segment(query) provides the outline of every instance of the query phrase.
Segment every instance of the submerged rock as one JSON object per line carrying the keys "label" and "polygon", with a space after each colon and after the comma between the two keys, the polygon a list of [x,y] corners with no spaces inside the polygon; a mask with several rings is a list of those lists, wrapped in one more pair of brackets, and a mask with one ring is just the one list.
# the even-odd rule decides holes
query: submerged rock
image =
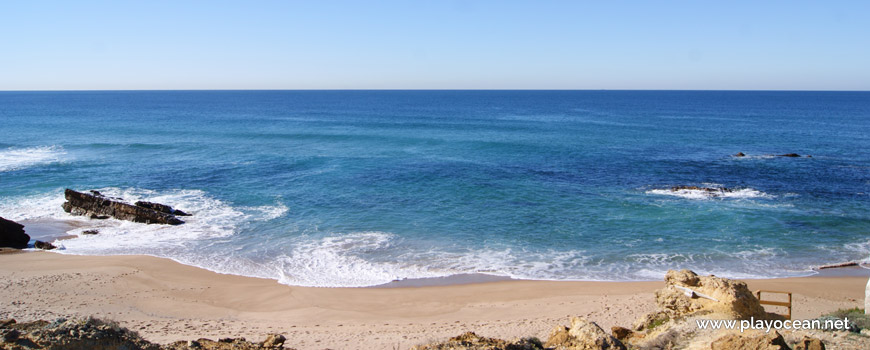
{"label": "submerged rock", "polygon": [[728,188],[723,187],[717,188],[708,187],[690,186],[673,186],[670,190],[674,192],[685,190],[691,190],[702,191],[712,193],[724,193],[733,192],[733,190]]}
{"label": "submerged rock", "polygon": [[24,225],[0,217],[0,247],[8,247],[20,249],[26,248],[30,238],[25,232]]}
{"label": "submerged rock", "polygon": [[800,157],[800,155],[795,153],[789,153],[785,154],[777,155],[780,157]]}
{"label": "submerged rock", "polygon": [[739,152],[733,156],[737,157],[745,157],[746,155],[742,152]]}
{"label": "submerged rock", "polygon": [[88,194],[75,191],[67,188],[64,195],[67,200],[62,206],[65,211],[73,215],[89,216],[93,218],[98,218],[102,216],[110,216],[118,219],[149,224],[153,223],[162,224],[177,225],[185,223],[174,215],[143,207],[125,203],[100,195],[98,191],[94,194]]}

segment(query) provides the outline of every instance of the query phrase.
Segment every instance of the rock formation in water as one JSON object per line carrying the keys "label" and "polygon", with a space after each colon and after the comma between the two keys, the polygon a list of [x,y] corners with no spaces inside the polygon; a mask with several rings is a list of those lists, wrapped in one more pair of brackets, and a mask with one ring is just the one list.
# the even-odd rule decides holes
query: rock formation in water
{"label": "rock formation in water", "polygon": [[[149,224],[162,224],[177,225],[185,223],[172,214],[149,208],[125,203],[116,198],[111,198],[103,196],[98,192],[94,191],[90,194],[78,192],[70,189],[65,189],[65,196],[67,202],[63,203],[63,210],[73,215],[88,216],[92,218],[100,218],[113,217],[117,219]],[[160,208],[168,208],[172,210],[170,206],[160,205]]]}
{"label": "rock formation in water", "polygon": [[0,247],[8,247],[20,249],[26,248],[30,238],[25,232],[23,225],[0,217]]}

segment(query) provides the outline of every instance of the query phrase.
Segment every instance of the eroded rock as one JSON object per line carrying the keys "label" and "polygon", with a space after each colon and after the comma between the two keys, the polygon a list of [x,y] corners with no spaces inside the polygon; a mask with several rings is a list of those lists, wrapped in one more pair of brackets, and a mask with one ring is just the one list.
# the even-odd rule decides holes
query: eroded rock
{"label": "eroded rock", "polygon": [[75,191],[67,188],[64,195],[67,200],[62,206],[65,211],[73,215],[89,216],[94,218],[98,218],[102,216],[110,216],[118,219],[149,224],[153,223],[160,224],[178,225],[184,222],[173,215],[155,210],[118,201],[118,200],[103,196],[94,190],[95,194],[88,194]]}

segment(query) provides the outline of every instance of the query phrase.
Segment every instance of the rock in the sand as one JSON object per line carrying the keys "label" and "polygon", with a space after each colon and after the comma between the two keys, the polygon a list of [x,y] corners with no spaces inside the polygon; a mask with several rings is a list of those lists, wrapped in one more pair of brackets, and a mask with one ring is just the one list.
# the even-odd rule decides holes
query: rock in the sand
{"label": "rock in the sand", "polygon": [[633,331],[627,328],[618,326],[613,326],[611,329],[611,334],[617,339],[621,341],[623,341],[633,335]]}
{"label": "rock in the sand", "polygon": [[513,342],[492,338],[483,337],[471,332],[467,332],[463,334],[449,339],[449,341],[414,346],[411,350],[543,350],[544,348],[540,341],[535,338],[526,338]]}
{"label": "rock in the sand", "polygon": [[824,342],[817,338],[805,336],[795,345],[795,350],[825,350]]}
{"label": "rock in the sand", "polygon": [[548,339],[544,346],[547,348],[552,348],[562,350],[597,350],[601,349],[626,350],[625,345],[618,339],[608,334],[595,323],[579,317],[573,317],[571,320],[571,327],[560,326],[552,330]]}
{"label": "rock in the sand", "polygon": [[0,247],[8,247],[20,249],[26,248],[30,238],[25,232],[23,225],[0,217]]}
{"label": "rock in the sand", "polygon": [[[39,321],[19,323],[13,322],[0,328],[0,349],[31,350],[189,350],[193,349],[204,350],[259,350],[267,347],[262,343],[249,342],[242,338],[226,338],[221,341],[214,341],[202,338],[194,341],[180,341],[163,345],[152,343],[143,339],[137,334],[110,321],[108,322],[92,318],[86,319],[59,319],[53,322]],[[273,339],[272,348],[283,348],[284,337],[276,334],[266,340]]]}
{"label": "rock in the sand", "polygon": [[262,344],[263,348],[283,348],[283,345],[286,340],[285,336],[278,334],[269,334]]}
{"label": "rock in the sand", "polygon": [[103,196],[78,192],[70,189],[65,189],[65,196],[67,202],[63,203],[63,209],[70,214],[95,217],[104,216],[110,216],[117,219],[150,224],[150,223],[176,225],[182,224],[184,222],[170,214],[164,213],[156,210],[133,205],[114,200]]}
{"label": "rock in the sand", "polygon": [[[712,276],[700,276],[689,270],[676,271],[671,269],[665,276],[666,287],[655,292],[658,310],[642,317],[635,322],[633,329],[640,331],[660,322],[694,315],[715,314],[731,319],[748,319],[752,316],[756,319],[781,319],[782,316],[765,312],[759,301],[743,282]],[[715,300],[701,296],[702,294]],[[687,289],[693,291],[688,294]]]}
{"label": "rock in the sand", "polygon": [[770,333],[762,333],[758,335],[728,334],[712,342],[711,346],[711,350],[733,350],[737,349],[748,350],[792,350],[778,332],[774,331]]}
{"label": "rock in the sand", "polygon": [[57,247],[52,244],[51,243],[37,240],[38,241],[35,241],[34,247],[38,249],[49,250],[56,249]]}
{"label": "rock in the sand", "polygon": [[182,211],[174,208],[168,205],[157,203],[142,201],[138,201],[134,203],[137,206],[150,209],[164,213],[170,214],[178,216],[190,216],[192,215]]}

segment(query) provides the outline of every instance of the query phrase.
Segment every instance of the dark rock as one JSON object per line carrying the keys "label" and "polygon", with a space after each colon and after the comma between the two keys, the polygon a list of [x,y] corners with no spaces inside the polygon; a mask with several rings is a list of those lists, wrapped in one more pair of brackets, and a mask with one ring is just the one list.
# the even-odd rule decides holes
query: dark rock
{"label": "dark rock", "polygon": [[105,220],[110,218],[110,216],[106,215],[99,215],[93,214],[89,217],[92,219]]}
{"label": "dark rock", "polygon": [[824,343],[819,339],[811,337],[806,336],[798,342],[795,346],[794,350],[826,350]]}
{"label": "dark rock", "polygon": [[779,155],[777,156],[784,157],[800,157],[800,155],[795,153],[788,153],[786,154]]}
{"label": "dark rock", "polygon": [[175,209],[170,206],[158,203],[149,202],[143,201],[137,201],[134,205],[138,206],[169,214],[172,214],[178,216],[190,216],[192,215],[180,210]]}
{"label": "dark rock", "polygon": [[99,234],[99,230],[95,229],[89,229],[91,230],[86,230],[82,231],[82,234],[87,235],[94,235]]}
{"label": "dark rock", "polygon": [[5,329],[1,331],[0,332],[0,341],[7,343],[11,343],[17,341],[20,336],[20,332],[18,330],[14,329]]}
{"label": "dark rock", "polygon": [[746,155],[742,152],[739,152],[733,156],[737,157],[745,157]]}
{"label": "dark rock", "polygon": [[699,187],[697,186],[673,186],[670,191],[691,190],[696,190],[714,193],[733,192],[732,189],[722,187],[722,188]]}
{"label": "dark rock", "polygon": [[633,331],[624,327],[614,326],[611,328],[611,332],[613,336],[613,337],[621,341],[625,341],[625,339],[629,338],[633,333]]}
{"label": "dark rock", "polygon": [[118,219],[149,224],[153,223],[162,224],[177,225],[185,223],[173,215],[146,208],[125,203],[99,196],[78,192],[67,188],[64,195],[67,200],[62,206],[65,211],[73,215],[94,216],[110,216]]}
{"label": "dark rock", "polygon": [[26,248],[30,238],[25,232],[23,225],[0,217],[0,247],[8,247],[21,249]]}
{"label": "dark rock", "polygon": [[35,241],[34,247],[38,249],[49,250],[56,249],[57,247],[52,244],[51,243],[37,240],[38,241]]}
{"label": "dark rock", "polygon": [[17,321],[14,319],[13,319],[9,318],[11,319],[6,319],[0,320],[0,328],[5,328],[10,326],[16,323]]}

